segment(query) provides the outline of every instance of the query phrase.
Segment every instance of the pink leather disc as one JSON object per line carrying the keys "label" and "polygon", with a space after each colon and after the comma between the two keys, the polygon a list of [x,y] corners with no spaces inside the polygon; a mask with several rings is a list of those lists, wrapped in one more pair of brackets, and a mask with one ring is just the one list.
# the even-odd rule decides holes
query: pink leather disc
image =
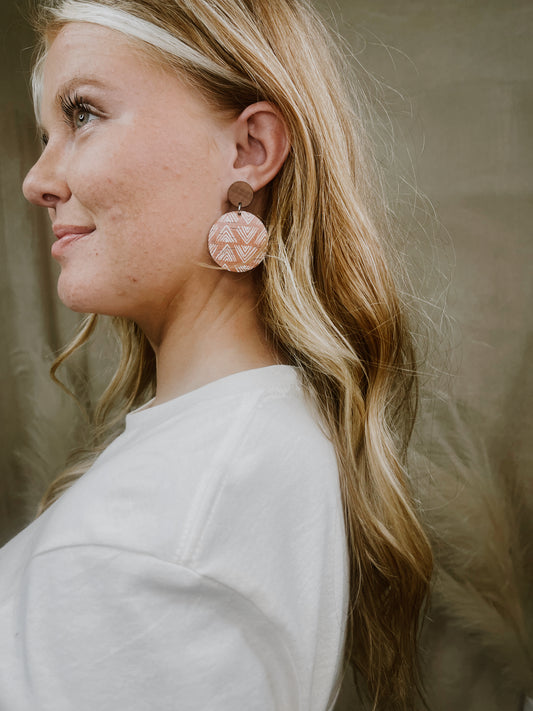
{"label": "pink leather disc", "polygon": [[232,211],[221,216],[209,231],[208,245],[209,251],[214,261],[224,269],[234,272],[243,272],[253,269],[262,261],[266,254],[268,245],[268,234],[264,225],[261,220],[251,213],[242,210],[240,216],[237,211]]}

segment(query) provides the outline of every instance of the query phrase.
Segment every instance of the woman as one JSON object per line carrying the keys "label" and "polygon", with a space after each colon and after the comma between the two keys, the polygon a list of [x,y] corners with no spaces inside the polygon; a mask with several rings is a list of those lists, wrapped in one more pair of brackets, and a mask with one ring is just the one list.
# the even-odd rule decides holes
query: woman
{"label": "woman", "polygon": [[332,56],[331,39],[306,3],[286,0],[61,0],[43,9],[38,23],[42,42],[34,73],[34,94],[44,151],[24,182],[25,197],[48,210],[57,239],[51,252],[60,265],[59,296],[69,308],[93,315],[53,369],[90,337],[98,314],[112,316],[122,342],[122,359],[95,416],[95,447],[50,487],[38,519],[2,550],[1,656],[0,707],[12,709],[327,709],[333,705],[345,662],[352,662],[377,708],[411,709],[416,682],[416,640],[431,571],[431,553],[408,490],[403,460],[412,420],[414,366],[405,313],[384,255],[383,201],[372,184],[373,169]]}

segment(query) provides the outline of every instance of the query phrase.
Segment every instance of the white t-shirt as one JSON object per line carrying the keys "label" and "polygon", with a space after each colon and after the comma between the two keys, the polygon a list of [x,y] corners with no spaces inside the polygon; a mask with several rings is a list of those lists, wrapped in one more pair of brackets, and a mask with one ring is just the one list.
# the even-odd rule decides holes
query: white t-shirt
{"label": "white t-shirt", "polygon": [[129,414],[125,430],[92,466],[52,507],[0,550],[0,710],[7,711],[323,711],[333,704],[342,658],[348,587],[346,545],[335,454],[299,384],[297,371],[289,366],[270,366],[229,376],[163,404]]}

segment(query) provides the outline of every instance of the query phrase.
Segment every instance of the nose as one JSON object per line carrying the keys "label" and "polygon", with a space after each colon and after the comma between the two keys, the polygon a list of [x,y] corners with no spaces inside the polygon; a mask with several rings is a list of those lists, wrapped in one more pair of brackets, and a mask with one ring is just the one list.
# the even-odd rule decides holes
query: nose
{"label": "nose", "polygon": [[41,156],[29,171],[24,180],[22,189],[25,197],[28,201],[36,205],[51,208],[55,207],[58,202],[66,202],[70,196],[70,191],[67,183],[62,173],[59,156],[54,156],[54,153],[47,146]]}

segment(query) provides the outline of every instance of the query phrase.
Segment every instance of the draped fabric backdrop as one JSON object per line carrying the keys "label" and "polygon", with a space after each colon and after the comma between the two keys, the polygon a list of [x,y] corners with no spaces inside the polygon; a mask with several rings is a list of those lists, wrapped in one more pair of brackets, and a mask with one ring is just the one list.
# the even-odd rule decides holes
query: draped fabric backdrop
{"label": "draped fabric backdrop", "polygon": [[[521,708],[525,691],[532,697],[533,519],[531,376],[531,280],[533,205],[531,112],[533,108],[533,4],[528,0],[440,0],[337,0],[332,6],[320,1],[319,8],[347,40],[354,59],[380,82],[371,90],[390,114],[390,123],[379,107],[380,134],[391,133],[396,149],[395,161],[379,142],[382,163],[399,171],[397,210],[406,228],[403,246],[428,315],[437,328],[424,375],[423,407],[412,455],[414,485],[435,547],[438,566],[433,601],[424,633],[423,671],[429,706],[434,711],[507,711]],[[73,334],[79,318],[59,304],[55,290],[57,270],[48,253],[52,239],[45,215],[25,203],[19,186],[39,151],[27,87],[33,38],[15,0],[0,5],[1,87],[0,246],[2,338],[0,378],[1,384],[0,542],[6,541],[27,523],[47,482],[60,470],[69,452],[78,444],[85,425],[80,409],[47,378],[53,355]],[[93,402],[109,370],[111,348],[104,333],[63,372],[64,379],[82,390],[87,403]],[[348,674],[337,707],[339,711],[363,708]],[[424,196],[416,193],[413,177]]]}

